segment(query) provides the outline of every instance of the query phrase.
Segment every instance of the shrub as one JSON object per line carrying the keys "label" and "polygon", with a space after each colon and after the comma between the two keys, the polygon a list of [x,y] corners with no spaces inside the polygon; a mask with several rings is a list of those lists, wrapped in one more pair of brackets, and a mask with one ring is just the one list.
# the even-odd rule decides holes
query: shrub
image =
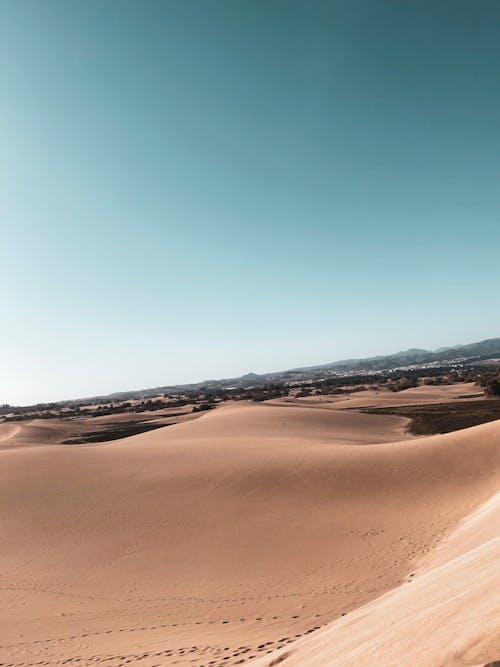
{"label": "shrub", "polygon": [[500,396],[500,376],[487,380],[485,387],[485,393],[490,396]]}

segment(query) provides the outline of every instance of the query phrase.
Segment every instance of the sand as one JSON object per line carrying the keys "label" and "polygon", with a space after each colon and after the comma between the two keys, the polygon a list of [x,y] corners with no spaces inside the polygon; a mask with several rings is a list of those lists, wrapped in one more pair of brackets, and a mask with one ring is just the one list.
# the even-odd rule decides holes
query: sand
{"label": "sand", "polygon": [[21,423],[17,429],[0,430],[0,525],[3,546],[0,552],[0,662],[4,665],[142,665],[146,667],[169,665],[285,664],[304,665],[474,665],[500,659],[495,603],[497,501],[500,421],[441,436],[410,438],[406,419],[310,406],[228,404],[196,419],[109,443],[62,445],[61,422],[40,424]]}
{"label": "sand", "polygon": [[350,409],[375,407],[377,408],[446,403],[453,401],[473,400],[484,398],[484,393],[474,382],[445,385],[424,385],[397,392],[392,392],[385,388],[357,391],[347,395],[340,394],[324,396],[320,395],[301,398],[290,397],[274,399],[266,403],[284,406],[288,405],[323,408],[328,409]]}
{"label": "sand", "polygon": [[498,494],[470,521],[466,520],[452,535],[439,550],[440,556],[429,569],[402,586],[338,620],[309,639],[298,641],[276,653],[272,659],[255,660],[255,667],[273,664],[294,665],[331,665],[359,667],[378,664],[390,667],[401,665],[418,665],[423,667],[446,666],[484,665],[493,663],[500,655],[500,627],[499,604],[500,578],[500,539],[498,532],[500,513],[500,495]]}

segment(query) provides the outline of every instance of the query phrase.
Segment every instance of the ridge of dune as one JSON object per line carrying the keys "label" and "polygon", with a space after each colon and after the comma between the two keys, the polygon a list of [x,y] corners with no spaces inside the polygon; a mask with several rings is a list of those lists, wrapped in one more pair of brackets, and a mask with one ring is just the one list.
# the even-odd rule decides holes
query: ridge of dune
{"label": "ridge of dune", "polygon": [[[0,527],[7,547],[0,552],[0,656],[6,664],[37,663],[60,665],[65,659],[92,666],[98,660],[111,667],[137,662],[144,667],[174,664],[206,665],[243,664],[269,650],[269,660],[304,636],[315,638],[368,603],[409,580],[439,544],[498,489],[500,421],[427,439],[404,437],[406,421],[396,417],[314,409],[240,404],[223,407],[198,419],[107,443],[64,446],[11,447],[0,452]],[[490,551],[480,553],[479,562],[489,563]],[[416,580],[400,589],[415,587]],[[299,644],[289,659],[299,654]]]}
{"label": "ridge of dune", "polygon": [[0,423],[0,442],[12,439],[18,434],[20,430],[20,426],[16,424]]}
{"label": "ridge of dune", "polygon": [[251,663],[256,666],[282,663],[293,665],[331,665],[361,667],[382,664],[386,667],[415,664],[424,667],[484,665],[497,659],[500,653],[498,604],[491,594],[492,588],[499,586],[498,565],[500,554],[500,539],[497,538],[412,581],[411,592],[408,587],[357,610],[333,624],[313,638],[293,645],[270,660],[261,659]]}
{"label": "ridge of dune", "polygon": [[500,491],[464,518],[452,533],[440,542],[434,551],[422,563],[418,571],[425,572],[448,562],[496,538],[500,531]]}
{"label": "ridge of dune", "polygon": [[[498,596],[491,592],[500,591],[500,542],[498,517],[500,512],[500,494],[497,493],[477,511],[471,514],[444,543],[433,566],[416,578],[329,625],[313,637],[295,642],[269,659],[256,659],[251,664],[257,667],[279,664],[351,667],[417,665],[424,667],[477,667],[493,663],[500,658],[500,605]],[[463,540],[466,533],[475,544]]]}

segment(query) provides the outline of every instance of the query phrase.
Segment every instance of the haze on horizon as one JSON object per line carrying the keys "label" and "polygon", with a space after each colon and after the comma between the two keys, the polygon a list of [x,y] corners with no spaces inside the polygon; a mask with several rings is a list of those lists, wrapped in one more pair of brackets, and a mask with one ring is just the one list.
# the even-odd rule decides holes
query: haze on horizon
{"label": "haze on horizon", "polygon": [[324,363],[338,359],[389,353],[411,347],[436,348],[499,336],[499,131],[500,5],[495,2],[249,2],[185,0],[145,3],[36,1],[0,3],[0,52],[4,66],[2,76],[0,214],[1,236],[2,326],[0,330],[0,403],[24,404]]}

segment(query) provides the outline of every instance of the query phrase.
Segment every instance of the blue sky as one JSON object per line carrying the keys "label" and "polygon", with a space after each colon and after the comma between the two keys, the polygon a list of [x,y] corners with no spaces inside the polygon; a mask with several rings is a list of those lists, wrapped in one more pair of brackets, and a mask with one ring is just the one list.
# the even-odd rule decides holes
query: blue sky
{"label": "blue sky", "polygon": [[412,2],[253,0],[106,1],[2,0],[0,6],[1,105],[0,110],[0,277],[2,284],[0,343],[0,402],[26,403],[271,370],[418,347],[452,345],[500,335],[500,208],[499,204],[500,68],[500,5],[496,2]]}

